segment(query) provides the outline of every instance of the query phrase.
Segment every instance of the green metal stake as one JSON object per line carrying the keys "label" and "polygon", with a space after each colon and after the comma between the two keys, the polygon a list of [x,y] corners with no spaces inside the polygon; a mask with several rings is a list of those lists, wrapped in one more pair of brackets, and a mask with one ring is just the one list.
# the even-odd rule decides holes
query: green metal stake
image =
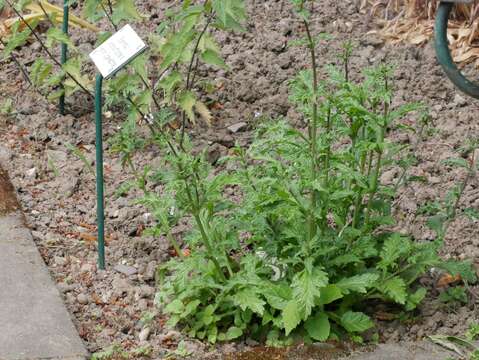
{"label": "green metal stake", "polygon": [[98,261],[99,269],[104,270],[105,268],[105,253],[104,230],[104,188],[103,165],[103,152],[102,129],[102,87],[103,77],[99,73],[96,77],[95,96],[95,111],[96,133],[96,176],[97,198],[97,217],[98,239]]}
{"label": "green metal stake", "polygon": [[[68,4],[69,0],[64,0],[63,11],[63,15],[62,32],[66,35],[68,35],[69,25],[69,6]],[[62,65],[66,63],[68,55],[68,48],[67,44],[63,43],[61,45],[61,63]],[[60,97],[59,102],[59,111],[61,115],[65,115],[65,96],[64,94]]]}

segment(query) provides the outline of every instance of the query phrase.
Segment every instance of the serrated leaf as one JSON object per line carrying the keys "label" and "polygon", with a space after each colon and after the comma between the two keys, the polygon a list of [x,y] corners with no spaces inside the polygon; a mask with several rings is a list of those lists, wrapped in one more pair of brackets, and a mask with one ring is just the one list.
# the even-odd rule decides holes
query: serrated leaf
{"label": "serrated leaf", "polygon": [[273,308],[279,310],[283,310],[291,299],[292,297],[292,292],[290,287],[286,285],[283,284],[271,286],[265,289],[264,295],[269,305]]}
{"label": "serrated leaf", "polygon": [[179,102],[180,107],[186,114],[190,121],[194,121],[195,117],[193,109],[196,103],[196,98],[194,94],[190,91],[183,91],[180,95],[178,99],[178,104]]}
{"label": "serrated leaf", "polygon": [[112,17],[113,22],[116,24],[123,20],[128,20],[128,21],[141,19],[141,16],[137,9],[133,0],[116,0]]}
{"label": "serrated leaf", "polygon": [[362,293],[366,293],[368,288],[372,287],[379,278],[379,274],[368,273],[358,275],[348,278],[344,278],[339,281],[336,285],[340,288],[343,294],[346,295],[352,292]]}
{"label": "serrated leaf", "polygon": [[293,300],[290,300],[282,312],[282,318],[285,331],[286,335],[289,335],[291,332],[293,330],[298,326],[301,321],[301,319],[298,308],[298,304]]}
{"label": "serrated leaf", "polygon": [[264,306],[266,302],[260,298],[258,296],[255,292],[249,289],[246,289],[235,294],[232,298],[233,302],[243,310],[249,309],[257,314],[262,315],[264,311]]}
{"label": "serrated leaf", "polygon": [[337,286],[333,284],[330,284],[325,287],[320,289],[320,296],[319,300],[317,304],[320,305],[326,305],[331,303],[343,297],[343,295],[341,289]]}
{"label": "serrated leaf", "polygon": [[165,307],[165,311],[168,313],[175,314],[180,314],[182,313],[184,309],[184,305],[182,301],[178,299],[175,299]]}
{"label": "serrated leaf", "polygon": [[46,34],[47,38],[45,45],[49,48],[51,48],[56,42],[65,44],[73,48],[74,46],[73,42],[71,40],[68,35],[63,33],[60,29],[52,27],[50,28],[49,28]]}
{"label": "serrated leaf", "polygon": [[184,307],[184,311],[181,313],[181,317],[184,318],[188,316],[197,310],[198,306],[200,305],[200,301],[198,300],[194,300],[190,302]]}
{"label": "serrated leaf", "polygon": [[348,311],[342,315],[340,321],[342,326],[349,332],[363,332],[374,326],[374,324],[370,318],[362,312],[358,312]]}
{"label": "serrated leaf", "polygon": [[48,63],[44,63],[46,62],[41,58],[35,61],[32,65],[30,73],[30,77],[33,84],[38,87],[41,87],[44,83],[47,77],[50,73],[52,69],[52,65]]}
{"label": "serrated leaf", "polygon": [[308,266],[302,271],[293,277],[291,286],[293,289],[293,297],[298,306],[298,310],[302,319],[306,320],[306,319],[311,313],[312,309],[315,305],[316,299],[320,297],[320,288],[326,286],[328,281],[328,274],[318,268],[309,269]]}
{"label": "serrated leaf", "polygon": [[201,117],[207,125],[211,125],[211,124],[213,117],[210,111],[206,105],[201,101],[197,100],[194,107],[197,113],[200,114]]}
{"label": "serrated leaf", "polygon": [[396,302],[400,304],[405,304],[407,298],[406,285],[403,279],[399,277],[394,277],[382,283],[382,284],[379,288],[381,292],[389,297]]}
{"label": "serrated leaf", "polygon": [[59,89],[59,90],[49,93],[49,95],[47,97],[48,100],[51,101],[59,99],[61,96],[65,94],[65,91],[63,89]]}
{"label": "serrated leaf", "polygon": [[427,289],[420,287],[422,288],[417,289],[413,294],[410,294],[407,300],[405,309],[407,310],[405,311],[411,311],[415,309],[422,301],[425,297],[427,293]]}
{"label": "serrated leaf", "polygon": [[385,270],[389,268],[396,268],[397,266],[396,261],[405,253],[409,252],[410,246],[410,240],[400,235],[401,234],[394,233],[385,241],[380,253],[381,260],[377,266],[380,269]]}
{"label": "serrated leaf", "polygon": [[305,323],[305,327],[310,337],[315,340],[320,341],[325,341],[328,339],[330,332],[330,324],[328,316],[325,313],[321,313],[309,318]]}
{"label": "serrated leaf", "polygon": [[219,21],[219,24],[222,28],[235,30],[239,31],[243,30],[241,23],[246,17],[246,13],[244,4],[243,0],[214,0],[213,3],[213,8],[216,14]]}
{"label": "serrated leaf", "polygon": [[177,71],[172,71],[170,74],[162,78],[160,82],[158,84],[159,87],[164,90],[164,96],[167,103],[170,103],[171,101],[174,90],[180,86],[183,82],[183,79],[181,74]]}
{"label": "serrated leaf", "polygon": [[200,57],[203,62],[207,64],[216,66],[223,69],[227,69],[227,65],[218,53],[212,50],[208,49],[206,50],[200,54]]}

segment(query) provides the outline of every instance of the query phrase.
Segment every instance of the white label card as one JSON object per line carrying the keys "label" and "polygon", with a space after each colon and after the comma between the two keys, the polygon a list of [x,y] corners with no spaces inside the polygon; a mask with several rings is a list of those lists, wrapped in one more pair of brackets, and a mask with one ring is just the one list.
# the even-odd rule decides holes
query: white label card
{"label": "white label card", "polygon": [[128,23],[113,35],[96,49],[92,51],[89,55],[91,59],[104,78],[107,79],[113,75],[125,65],[137,56],[148,47]]}

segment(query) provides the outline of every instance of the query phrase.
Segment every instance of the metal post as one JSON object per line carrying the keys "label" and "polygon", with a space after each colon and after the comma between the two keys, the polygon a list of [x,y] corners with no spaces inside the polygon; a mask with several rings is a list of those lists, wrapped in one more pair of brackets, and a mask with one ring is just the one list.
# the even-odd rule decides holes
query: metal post
{"label": "metal post", "polygon": [[[68,35],[69,25],[69,6],[68,4],[69,0],[64,0],[63,11],[63,15],[62,32],[66,35]],[[62,65],[66,63],[68,55],[68,48],[67,44],[63,43],[61,45],[61,63]],[[61,115],[65,115],[65,96],[64,94],[60,97],[59,102],[59,111]]]}
{"label": "metal post", "polygon": [[102,130],[102,87],[103,77],[99,73],[96,77],[95,96],[95,111],[96,133],[96,177],[97,199],[97,218],[98,240],[98,263],[99,269],[104,270],[105,268],[105,253],[104,230],[104,188],[103,165],[103,153]]}

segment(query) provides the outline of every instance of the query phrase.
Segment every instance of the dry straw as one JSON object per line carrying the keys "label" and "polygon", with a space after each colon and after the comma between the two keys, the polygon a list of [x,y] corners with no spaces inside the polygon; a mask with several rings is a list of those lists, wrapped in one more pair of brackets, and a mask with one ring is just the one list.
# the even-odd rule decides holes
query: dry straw
{"label": "dry straw", "polygon": [[[387,42],[394,43],[406,42],[417,45],[423,44],[432,38],[434,29],[434,19],[438,1],[434,0],[360,0],[361,11],[368,12],[377,19],[381,27],[379,31],[372,31],[383,37]],[[479,68],[479,0],[475,0],[472,4],[467,5],[461,4],[454,7],[449,26],[448,37],[452,54],[455,61],[462,64],[474,62]]]}

